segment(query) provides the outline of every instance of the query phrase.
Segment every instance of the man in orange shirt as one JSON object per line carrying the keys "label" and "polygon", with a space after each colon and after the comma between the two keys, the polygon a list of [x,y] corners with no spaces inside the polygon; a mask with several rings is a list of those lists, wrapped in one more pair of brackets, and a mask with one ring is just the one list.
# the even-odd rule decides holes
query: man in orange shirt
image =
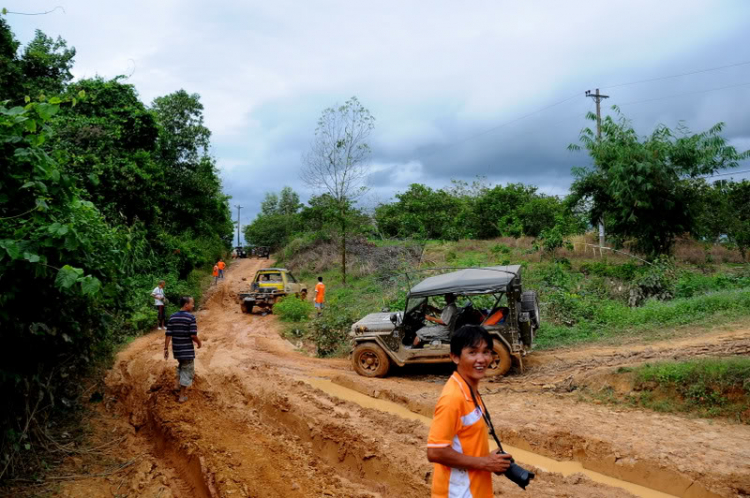
{"label": "man in orange shirt", "polygon": [[224,270],[226,265],[225,264],[221,258],[220,259],[217,264],[218,268],[218,277],[221,279],[225,278],[224,277]]}
{"label": "man in orange shirt", "polygon": [[432,498],[464,497],[469,498],[493,498],[492,473],[504,473],[511,465],[511,455],[489,451],[488,428],[485,422],[485,407],[478,392],[478,386],[492,360],[492,338],[484,328],[477,326],[464,326],[454,333],[451,339],[451,359],[456,365],[456,370],[446,384],[437,403],[429,434],[427,449],[428,460],[434,463]]}
{"label": "man in orange shirt", "polygon": [[315,295],[314,304],[317,311],[318,315],[321,315],[324,304],[325,293],[326,287],[322,282],[323,280],[322,276],[318,276],[318,282],[315,287]]}

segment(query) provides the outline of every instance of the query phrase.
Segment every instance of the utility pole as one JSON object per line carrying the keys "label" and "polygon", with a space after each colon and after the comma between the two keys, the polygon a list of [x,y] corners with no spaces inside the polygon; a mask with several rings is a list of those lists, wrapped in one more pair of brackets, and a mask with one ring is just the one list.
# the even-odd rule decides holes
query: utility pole
{"label": "utility pole", "polygon": [[[592,98],[596,105],[597,131],[597,140],[601,140],[601,108],[600,104],[603,99],[609,98],[609,96],[601,94],[598,87],[593,94],[590,90],[586,91],[585,95]],[[605,229],[603,221],[600,218],[598,229],[599,227],[599,244],[601,248],[605,245]]]}
{"label": "utility pole", "polygon": [[236,207],[238,211],[237,230],[237,247],[241,247],[240,240],[240,210],[244,207],[239,205],[234,206]]}

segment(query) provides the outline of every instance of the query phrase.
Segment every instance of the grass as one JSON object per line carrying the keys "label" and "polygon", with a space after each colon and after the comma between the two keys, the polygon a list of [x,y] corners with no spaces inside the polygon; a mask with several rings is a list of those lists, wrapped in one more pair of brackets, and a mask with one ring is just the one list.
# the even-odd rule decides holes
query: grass
{"label": "grass", "polygon": [[597,341],[639,337],[645,339],[661,337],[665,329],[687,326],[713,326],[750,316],[750,289],[724,291],[670,301],[648,301],[644,307],[630,308],[626,304],[614,301],[604,302],[592,310],[591,320],[583,320],[571,326],[544,322],[538,334],[536,343],[540,350]]}
{"label": "grass", "polygon": [[[614,375],[626,378],[631,389],[629,392],[617,392],[612,386],[606,386],[597,392],[589,393],[584,390],[583,399],[588,397],[601,403],[614,404],[626,404],[665,413],[685,413],[706,418],[723,417],[743,423],[750,424],[750,358],[735,357],[733,358],[709,358],[679,362],[653,362],[634,367],[619,368]],[[613,383],[622,387],[622,381]]]}
{"label": "grass", "polygon": [[[545,349],[597,342],[645,341],[677,334],[682,328],[710,327],[750,317],[750,271],[746,265],[738,265],[734,253],[723,247],[710,247],[690,241],[679,241],[676,261],[666,266],[650,266],[621,254],[599,256],[583,250],[588,236],[575,237],[575,250],[560,250],[554,259],[546,256],[541,260],[530,238],[501,238],[492,240],[424,241],[421,267],[468,267],[515,264],[521,264],[524,290],[537,290],[540,299],[543,324],[537,335],[536,347]],[[320,355],[346,354],[348,341],[346,335],[351,324],[365,315],[383,309],[395,310],[403,308],[408,283],[406,279],[390,274],[379,274],[367,260],[358,261],[356,256],[350,256],[351,268],[346,288],[341,283],[337,254],[302,253],[294,255],[293,270],[313,289],[317,275],[322,275],[327,286],[326,310],[321,318],[291,324],[295,339],[302,337],[315,342]],[[381,240],[372,242],[379,248],[415,244],[414,241]],[[430,274],[413,272],[410,277],[412,285]],[[638,292],[638,307],[630,307],[634,289]],[[711,256],[692,263],[698,253]],[[414,265],[404,264],[403,269],[411,269]]]}

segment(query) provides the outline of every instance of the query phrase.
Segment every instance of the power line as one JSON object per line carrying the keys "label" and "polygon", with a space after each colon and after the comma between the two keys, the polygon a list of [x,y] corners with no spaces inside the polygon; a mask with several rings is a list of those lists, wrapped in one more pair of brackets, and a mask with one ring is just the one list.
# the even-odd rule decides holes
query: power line
{"label": "power line", "polygon": [[430,157],[438,153],[462,144],[466,142],[487,134],[511,124],[515,123],[544,111],[560,105],[580,96],[580,92],[577,93],[569,97],[555,103],[547,105],[543,107],[530,112],[512,120],[500,124],[473,135],[464,138],[456,142],[438,148],[422,156],[423,159]]}
{"label": "power line", "polygon": [[708,175],[705,175],[698,177],[700,178],[709,178],[721,176],[726,176],[740,174],[746,173],[750,173],[750,170],[742,170],[740,171],[735,171],[731,172]]}
{"label": "power line", "polygon": [[656,98],[628,102],[616,105],[622,106],[638,104],[642,103],[658,101],[667,99],[693,95],[698,94],[705,93],[722,90],[726,89],[737,88],[750,85],[750,81],[737,84],[721,87],[678,94],[665,96]]}
{"label": "power line", "polygon": [[49,14],[56,11],[57,9],[62,10],[64,14],[66,13],[64,8],[61,6],[57,6],[53,9],[45,12],[31,13],[29,13],[9,11],[6,9],[2,9],[2,13],[7,14],[23,15],[30,16],[44,15]]}
{"label": "power line", "polygon": [[680,74],[653,78],[618,84],[600,87],[606,89],[620,87],[649,82],[658,81],[669,79],[704,73],[724,69],[746,65],[750,65],[750,61],[745,61],[732,64],[710,68],[698,70]]}

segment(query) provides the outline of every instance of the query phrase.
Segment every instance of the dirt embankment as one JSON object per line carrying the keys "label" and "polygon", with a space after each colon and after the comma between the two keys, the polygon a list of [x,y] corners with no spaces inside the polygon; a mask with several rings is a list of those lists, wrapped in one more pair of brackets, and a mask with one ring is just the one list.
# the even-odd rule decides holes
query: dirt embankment
{"label": "dirt embankment", "polygon": [[[234,263],[197,317],[204,347],[197,352],[196,380],[186,404],[176,404],[174,392],[174,360],[163,360],[162,334],[156,333],[138,339],[121,353],[107,379],[106,404],[92,421],[96,438],[120,441],[106,458],[94,457],[71,463],[76,479],[64,480],[56,492],[61,496],[260,497],[428,497],[431,467],[425,459],[426,424],[345,401],[310,386],[303,379],[324,377],[373,397],[389,399],[429,416],[446,374],[440,369],[409,369],[386,379],[363,379],[352,373],[346,360],[321,360],[300,355],[277,333],[274,316],[242,315],[234,297],[256,270],[269,262],[250,258]],[[588,467],[684,497],[739,496],[750,494],[750,428],[724,423],[703,421],[578,403],[560,390],[549,388],[568,378],[572,371],[548,356],[532,366],[529,374],[486,384],[485,396],[502,437],[510,444],[549,456],[582,461]],[[596,483],[580,475],[567,476],[542,471],[525,493],[502,477],[494,477],[496,492],[506,496],[631,497],[626,491]]]}

